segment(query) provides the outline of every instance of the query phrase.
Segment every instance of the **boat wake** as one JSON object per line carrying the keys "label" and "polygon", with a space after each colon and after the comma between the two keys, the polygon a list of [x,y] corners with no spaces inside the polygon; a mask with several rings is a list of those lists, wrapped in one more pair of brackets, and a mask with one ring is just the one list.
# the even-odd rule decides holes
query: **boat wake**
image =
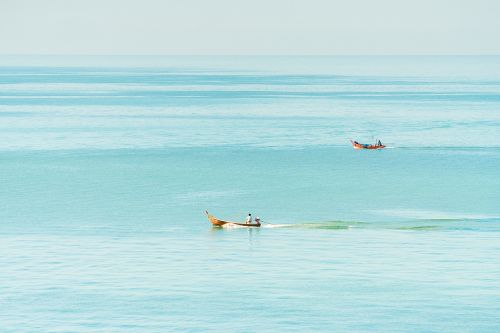
{"label": "boat wake", "polygon": [[292,224],[277,224],[263,223],[261,226],[261,228],[289,228],[295,226]]}
{"label": "boat wake", "polygon": [[[282,223],[278,224],[268,223],[262,223],[260,228],[269,229],[307,230],[326,230],[335,231],[340,230],[371,229],[388,230],[411,231],[423,231],[452,230],[500,230],[498,224],[488,224],[483,222],[486,220],[477,219],[477,217],[485,217],[474,215],[474,219],[463,218],[441,217],[437,218],[435,217],[416,219],[412,219],[412,221],[402,221],[404,220],[394,221],[363,222],[355,221],[334,221],[316,222],[294,223]],[[258,228],[228,223],[221,227],[225,229]],[[488,216],[488,220],[491,220],[491,216]]]}
{"label": "boat wake", "polygon": [[342,221],[327,221],[325,222],[314,222],[290,224],[277,224],[265,223],[260,227],[267,228],[291,228],[310,229],[314,229],[337,230],[343,230],[357,227],[363,224],[367,224],[364,222]]}

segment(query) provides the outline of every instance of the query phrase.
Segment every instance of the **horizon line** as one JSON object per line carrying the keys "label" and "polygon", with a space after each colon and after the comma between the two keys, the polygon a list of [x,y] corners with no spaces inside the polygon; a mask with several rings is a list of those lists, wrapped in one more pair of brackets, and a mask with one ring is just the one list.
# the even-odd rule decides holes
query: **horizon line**
{"label": "horizon line", "polygon": [[195,57],[207,57],[211,56],[218,57],[225,57],[229,56],[234,57],[306,57],[357,57],[366,56],[375,57],[379,56],[383,57],[394,56],[406,56],[410,57],[421,56],[495,56],[500,56],[500,53],[496,54],[487,54],[473,53],[469,54],[451,53],[443,53],[407,54],[355,54],[357,53],[349,54],[191,54],[187,53],[183,54],[132,54],[125,53],[109,54],[75,54],[77,53],[65,54],[39,53],[28,54],[20,53],[14,53],[4,54],[0,53],[0,57],[11,56],[29,57],[30,56],[75,56],[82,57],[86,56],[91,57],[111,56],[138,57],[142,56],[155,57],[180,57],[184,56]]}

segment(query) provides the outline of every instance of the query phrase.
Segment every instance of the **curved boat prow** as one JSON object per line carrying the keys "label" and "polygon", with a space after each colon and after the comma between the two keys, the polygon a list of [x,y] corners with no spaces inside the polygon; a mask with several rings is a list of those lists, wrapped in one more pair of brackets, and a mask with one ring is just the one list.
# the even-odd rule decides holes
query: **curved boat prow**
{"label": "curved boat prow", "polygon": [[354,149],[362,149],[357,142],[352,140],[353,139],[350,139],[351,145],[352,145]]}

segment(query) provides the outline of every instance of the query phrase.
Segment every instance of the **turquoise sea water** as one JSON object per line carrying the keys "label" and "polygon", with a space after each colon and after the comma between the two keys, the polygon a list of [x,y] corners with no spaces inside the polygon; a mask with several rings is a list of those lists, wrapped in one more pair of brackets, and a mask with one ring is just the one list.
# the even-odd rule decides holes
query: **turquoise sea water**
{"label": "turquoise sea water", "polygon": [[[0,320],[0,332],[496,332],[500,331],[500,57],[0,57]],[[261,229],[234,228],[212,229],[203,213],[205,209],[223,219],[242,220],[249,211],[266,222]],[[349,145],[349,137],[365,143],[379,138],[391,148],[380,151],[354,151]]]}

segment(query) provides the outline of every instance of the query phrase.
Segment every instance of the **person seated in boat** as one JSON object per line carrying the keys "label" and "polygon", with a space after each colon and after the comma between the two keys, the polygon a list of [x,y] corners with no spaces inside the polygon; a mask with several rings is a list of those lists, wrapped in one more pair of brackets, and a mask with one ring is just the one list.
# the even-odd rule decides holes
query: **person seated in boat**
{"label": "person seated in boat", "polygon": [[246,224],[251,224],[252,222],[252,217],[251,213],[249,213],[246,219]]}
{"label": "person seated in boat", "polygon": [[261,221],[259,217],[257,216],[255,219],[255,223],[258,224],[260,224],[260,220]]}
{"label": "person seated in boat", "polygon": [[377,144],[378,146],[382,146],[382,144],[380,140],[378,140]]}
{"label": "person seated in boat", "polygon": [[360,144],[356,141],[354,141],[354,144]]}

